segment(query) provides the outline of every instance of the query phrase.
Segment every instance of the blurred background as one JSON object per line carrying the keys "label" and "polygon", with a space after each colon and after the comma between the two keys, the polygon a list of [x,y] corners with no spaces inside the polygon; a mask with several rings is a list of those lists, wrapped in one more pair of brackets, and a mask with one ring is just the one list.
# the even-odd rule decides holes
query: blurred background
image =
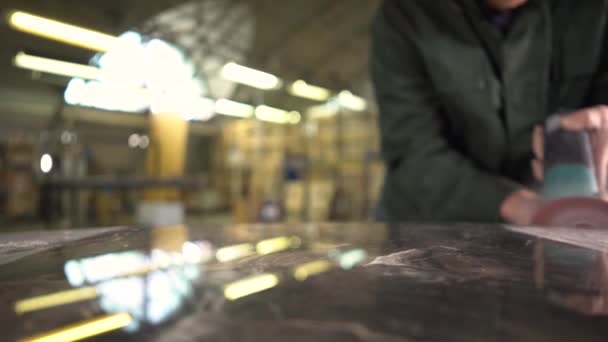
{"label": "blurred background", "polygon": [[364,221],[372,218],[384,174],[379,154],[375,107],[368,72],[369,24],[379,1],[349,0],[194,0],[119,0],[98,1],[52,0],[2,0],[0,32],[0,199],[0,230],[51,229],[134,224],[169,224],[183,222],[193,225],[214,223]]}

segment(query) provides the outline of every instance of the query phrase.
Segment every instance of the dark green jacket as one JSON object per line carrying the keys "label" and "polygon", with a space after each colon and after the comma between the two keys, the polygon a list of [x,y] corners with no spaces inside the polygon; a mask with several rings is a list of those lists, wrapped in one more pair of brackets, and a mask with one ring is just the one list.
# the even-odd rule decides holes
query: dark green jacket
{"label": "dark green jacket", "polygon": [[532,0],[520,9],[509,32],[505,36],[490,22],[477,0],[385,0],[373,24],[372,73],[379,108],[383,155],[388,168],[383,199],[384,210],[391,221],[417,220],[448,221],[501,221],[498,208],[508,194],[530,183],[531,135],[534,126],[555,111],[608,103],[608,60],[604,54],[607,0]]}

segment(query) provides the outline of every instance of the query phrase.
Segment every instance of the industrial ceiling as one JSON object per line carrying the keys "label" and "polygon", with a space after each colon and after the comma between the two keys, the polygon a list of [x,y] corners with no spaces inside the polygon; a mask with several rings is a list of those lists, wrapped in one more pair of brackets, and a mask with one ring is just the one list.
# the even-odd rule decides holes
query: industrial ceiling
{"label": "industrial ceiling", "polygon": [[[199,0],[215,10],[213,19],[200,15],[210,35],[201,35],[200,48],[197,53],[197,43],[190,42],[191,52],[204,59],[206,55],[223,56],[224,60],[239,59],[242,64],[268,72],[290,81],[300,79],[335,90],[351,89],[368,98],[367,58],[369,41],[368,26],[379,1],[361,0]],[[87,64],[93,52],[40,38],[12,30],[4,20],[0,27],[0,72],[3,76],[0,80],[0,134],[15,129],[43,130],[47,128],[66,111],[62,103],[63,91],[68,80],[57,76],[35,74],[12,66],[12,59],[19,50],[45,57]],[[61,0],[3,0],[1,9],[6,12],[17,9],[115,35],[133,29],[157,35],[179,46],[183,43],[178,35],[155,25],[152,19],[169,10],[192,3],[180,0],[117,0],[95,1]],[[244,101],[263,102],[283,108],[301,110],[314,102],[290,96],[283,90],[265,92],[240,85],[231,97]],[[237,15],[245,5],[254,22],[249,44],[244,44],[235,29],[244,25],[244,17]],[[136,119],[125,120],[119,116],[113,117],[109,113],[102,124],[115,127],[113,131],[120,131],[121,120],[134,126]],[[88,115],[86,110],[81,111],[71,108],[68,116],[75,120]],[[218,122],[210,122],[208,126],[218,125]],[[96,119],[88,119],[89,125]]]}

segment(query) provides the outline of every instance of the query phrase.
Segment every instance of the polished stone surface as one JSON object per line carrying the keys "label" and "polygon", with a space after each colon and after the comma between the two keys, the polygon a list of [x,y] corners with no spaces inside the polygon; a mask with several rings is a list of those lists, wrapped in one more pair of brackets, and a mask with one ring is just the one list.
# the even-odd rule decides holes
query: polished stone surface
{"label": "polished stone surface", "polygon": [[[340,225],[235,226],[227,227],[174,227],[161,229],[127,228],[112,230],[62,232],[62,241],[45,244],[45,233],[29,235],[9,253],[0,248],[0,323],[5,341],[23,339],[110,313],[128,312],[137,324],[130,325],[131,332],[118,330],[97,336],[93,340],[132,341],[403,341],[606,341],[608,337],[608,279],[607,274],[608,232],[579,230],[505,227],[497,225],[401,225],[346,224]],[[88,284],[72,274],[71,283],[66,280],[65,264],[69,260],[76,260],[84,268],[82,259],[114,253],[112,261],[97,259],[98,277],[115,270],[128,268],[129,260],[140,260],[138,256],[149,256],[156,266],[164,263],[161,251],[186,252],[185,241],[195,241],[200,261],[180,261],[160,272],[138,270],[100,282],[89,280],[97,289],[100,298],[19,314],[15,314],[15,301]],[[225,249],[221,258],[216,248],[252,243],[256,250],[233,260],[217,260],[235,254]],[[237,280],[250,279],[252,275],[263,275],[237,288]],[[265,245],[255,243],[280,236],[286,237]],[[246,294],[247,290],[264,286],[269,289]],[[238,292],[243,296],[235,301],[228,298]],[[130,299],[142,297],[143,309],[135,306],[142,304]],[[205,259],[206,251],[218,258]],[[347,259],[358,263],[351,269]],[[301,265],[308,265],[302,278]],[[286,241],[288,250],[279,251]],[[268,247],[279,247],[275,254]],[[368,254],[360,260],[362,249]]]}

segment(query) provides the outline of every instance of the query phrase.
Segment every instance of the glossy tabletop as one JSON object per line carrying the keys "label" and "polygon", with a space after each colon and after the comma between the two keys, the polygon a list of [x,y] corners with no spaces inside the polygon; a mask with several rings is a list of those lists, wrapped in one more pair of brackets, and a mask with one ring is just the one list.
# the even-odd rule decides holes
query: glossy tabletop
{"label": "glossy tabletop", "polygon": [[120,227],[91,230],[0,235],[0,323],[3,341],[69,341],[78,338],[107,341],[485,341],[608,341],[608,279],[607,275],[608,231],[506,227],[499,225],[441,225],[307,224],[303,225],[264,225],[143,228]]}

